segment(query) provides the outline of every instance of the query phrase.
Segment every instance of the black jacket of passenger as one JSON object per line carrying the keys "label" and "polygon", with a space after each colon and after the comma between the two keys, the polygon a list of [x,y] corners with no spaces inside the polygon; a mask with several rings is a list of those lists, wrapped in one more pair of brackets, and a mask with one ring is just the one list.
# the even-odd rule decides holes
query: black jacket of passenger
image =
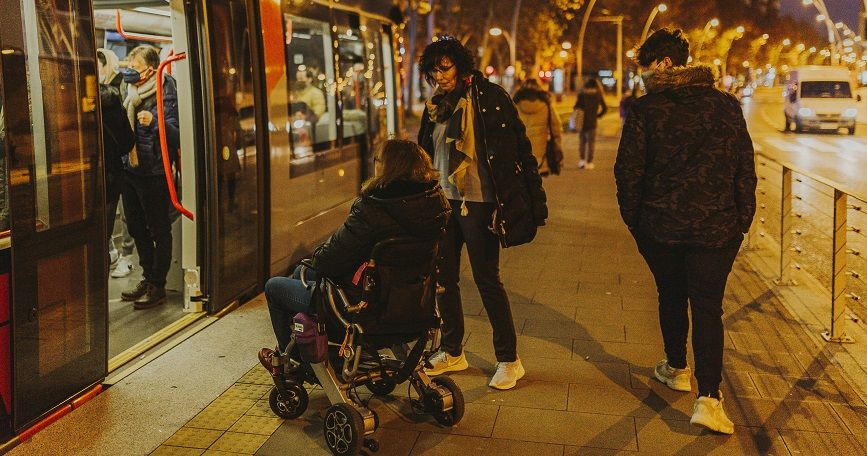
{"label": "black jacket of passenger", "polygon": [[[496,231],[504,248],[530,242],[535,236],[538,226],[544,225],[548,215],[545,193],[525,127],[518,115],[517,109],[506,91],[501,87],[488,81],[478,72],[474,72],[470,89],[475,110],[477,155],[481,161],[481,166],[487,166],[493,181],[498,205],[496,213]],[[430,119],[426,108],[421,121],[418,142],[433,159],[435,148],[433,137],[435,123]]]}
{"label": "black jacket of passenger", "polygon": [[119,175],[123,170],[122,157],[130,152],[135,139],[124,108],[121,101],[120,86],[122,79],[120,75],[116,75],[113,79],[104,84],[99,84],[102,120],[103,143],[104,159],[106,171],[113,175]]}
{"label": "black jacket of passenger", "polygon": [[617,195],[623,220],[636,233],[663,244],[720,247],[739,242],[751,224],[755,211],[756,178],[753,146],[739,102],[734,96],[714,88],[713,70],[708,66],[674,67],[646,80],[647,95],[638,99],[629,111],[623,131],[614,171],[617,184]]}
{"label": "black jacket of passenger", "polygon": [[318,275],[334,280],[352,295],[355,287],[351,286],[353,276],[363,262],[369,260],[375,244],[388,238],[408,236],[426,240],[442,237],[451,212],[450,206],[437,182],[426,182],[396,181],[355,200],[346,221],[329,239],[315,250],[312,259],[314,268]]}
{"label": "black jacket of passenger", "polygon": [[[135,167],[130,166],[128,159],[124,159],[125,169],[134,174],[142,176],[165,176],[163,163],[159,131],[159,122],[156,93],[146,99],[136,108],[135,131],[137,139],[136,144],[139,165]],[[165,74],[163,82],[163,99],[165,119],[166,135],[170,160],[176,158],[180,144],[178,97],[175,78]],[[136,116],[143,111],[149,111],[154,117],[148,126],[141,125]]]}

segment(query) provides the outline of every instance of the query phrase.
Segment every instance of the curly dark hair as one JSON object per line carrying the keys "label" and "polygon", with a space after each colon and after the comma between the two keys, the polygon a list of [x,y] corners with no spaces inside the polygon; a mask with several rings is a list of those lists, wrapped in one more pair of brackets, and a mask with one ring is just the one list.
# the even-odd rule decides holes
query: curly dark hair
{"label": "curly dark hair", "polygon": [[655,60],[660,61],[667,57],[669,57],[675,66],[682,66],[686,65],[689,57],[689,42],[681,29],[663,28],[655,32],[643,42],[637,51],[636,59],[641,66],[648,66]]}
{"label": "curly dark hair", "polygon": [[439,37],[437,40],[426,46],[418,62],[418,69],[428,83],[434,86],[435,80],[430,74],[445,56],[455,64],[459,77],[467,77],[475,68],[475,62],[472,52],[460,42],[457,38],[447,35]]}

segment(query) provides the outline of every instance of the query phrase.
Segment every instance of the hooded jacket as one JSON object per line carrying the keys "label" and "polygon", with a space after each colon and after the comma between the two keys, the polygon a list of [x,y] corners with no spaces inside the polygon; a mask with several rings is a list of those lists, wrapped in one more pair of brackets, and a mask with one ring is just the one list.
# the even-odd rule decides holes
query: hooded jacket
{"label": "hooded jacket", "polygon": [[520,118],[526,128],[526,133],[531,143],[532,152],[536,159],[538,165],[539,173],[543,175],[550,172],[546,157],[547,144],[549,136],[553,136],[557,144],[561,145],[562,127],[559,116],[553,109],[548,92],[532,88],[523,88],[517,91],[514,98]]}
{"label": "hooded jacket", "polygon": [[607,113],[607,106],[602,95],[598,90],[590,88],[582,91],[577,98],[573,110],[582,110],[584,114],[583,118],[582,131],[596,130],[598,123],[598,119]]}
{"label": "hooded jacket", "polygon": [[344,224],[325,242],[315,250],[312,259],[314,268],[319,275],[331,278],[353,295],[352,277],[361,264],[369,259],[375,244],[390,237],[409,236],[427,240],[441,237],[447,225],[451,212],[450,206],[437,182],[426,182],[396,181],[356,199]]}
{"label": "hooded jacket", "polygon": [[708,66],[673,67],[655,74],[644,82],[649,93],[636,101],[627,115],[614,169],[621,215],[624,221],[634,234],[664,244],[709,247],[723,247],[742,241],[742,234],[748,230],[754,216],[756,180],[753,146],[739,102],[734,96],[714,88],[714,71]]}
{"label": "hooded jacket", "polygon": [[[548,215],[546,197],[530,141],[527,137],[526,129],[511,98],[503,88],[489,81],[479,71],[473,71],[471,83],[467,90],[471,91],[474,112],[477,154],[481,161],[480,166],[487,166],[495,188],[497,208],[493,227],[504,247],[519,245],[529,242],[535,237],[538,226],[544,225]],[[433,159],[435,152],[433,137],[435,122],[430,119],[426,108],[421,121],[418,142]]]}

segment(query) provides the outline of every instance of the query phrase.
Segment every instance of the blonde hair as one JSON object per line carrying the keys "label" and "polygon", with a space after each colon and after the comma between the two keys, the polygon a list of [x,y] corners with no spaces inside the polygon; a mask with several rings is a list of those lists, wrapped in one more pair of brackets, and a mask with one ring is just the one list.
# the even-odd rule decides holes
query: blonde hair
{"label": "blonde hair", "polygon": [[399,139],[391,139],[386,141],[375,155],[375,161],[382,161],[382,173],[370,179],[363,184],[361,191],[361,195],[370,195],[375,189],[384,187],[393,182],[401,180],[420,182],[430,182],[438,179],[439,173],[434,167],[428,154],[417,144],[411,141]]}

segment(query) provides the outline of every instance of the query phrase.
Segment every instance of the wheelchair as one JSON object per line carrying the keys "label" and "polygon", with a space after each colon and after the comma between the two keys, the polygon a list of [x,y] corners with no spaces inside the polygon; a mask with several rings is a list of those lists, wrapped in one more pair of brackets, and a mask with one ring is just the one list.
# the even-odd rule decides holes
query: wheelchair
{"label": "wheelchair", "polygon": [[[379,418],[358,395],[357,388],[363,385],[374,396],[389,396],[399,384],[409,382],[408,394],[414,413],[431,415],[440,425],[450,427],[460,423],[464,413],[464,396],[454,380],[446,376],[430,378],[423,372],[438,336],[439,320],[435,310],[437,240],[421,241],[411,238],[391,238],[377,243],[361,275],[362,299],[353,305],[345,292],[330,279],[320,277],[316,280],[312,298],[319,328],[329,336],[342,335],[344,340],[328,339],[328,355],[320,362],[305,361],[298,345],[298,324],[284,353],[276,353],[272,358],[274,386],[270,392],[269,405],[274,413],[284,419],[296,419],[304,413],[308,405],[308,393],[303,384],[321,386],[331,404],[324,415],[324,437],[331,453],[338,456],[357,455],[364,449],[375,453],[380,447],[372,435],[379,426]],[[302,281],[313,265],[306,259],[302,264]]]}

